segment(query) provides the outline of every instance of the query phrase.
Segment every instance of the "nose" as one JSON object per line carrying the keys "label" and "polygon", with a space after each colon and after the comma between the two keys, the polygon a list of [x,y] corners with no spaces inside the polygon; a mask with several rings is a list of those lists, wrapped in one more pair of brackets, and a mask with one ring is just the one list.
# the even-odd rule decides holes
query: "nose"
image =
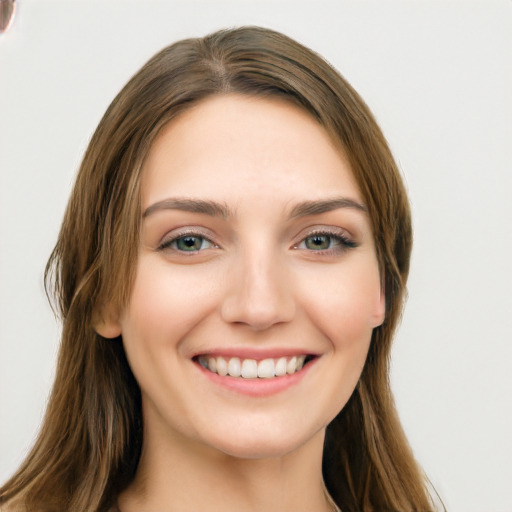
{"label": "nose", "polygon": [[292,284],[285,266],[276,255],[259,253],[244,257],[230,271],[226,285],[226,293],[221,306],[221,316],[225,322],[245,325],[256,331],[261,331],[278,324],[289,322],[294,318],[296,307],[293,295]]}

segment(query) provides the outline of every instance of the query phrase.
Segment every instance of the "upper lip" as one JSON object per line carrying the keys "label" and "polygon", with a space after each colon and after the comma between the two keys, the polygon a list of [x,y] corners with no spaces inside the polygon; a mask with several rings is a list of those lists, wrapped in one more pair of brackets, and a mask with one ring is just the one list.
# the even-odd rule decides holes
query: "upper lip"
{"label": "upper lip", "polygon": [[289,357],[301,355],[312,356],[318,356],[319,354],[308,349],[297,347],[270,348],[262,349],[264,348],[246,347],[245,348],[239,347],[231,347],[227,348],[215,348],[199,351],[192,354],[192,359],[201,356],[206,356],[232,358],[237,357],[241,359],[255,359],[253,360],[276,359],[282,357]]}

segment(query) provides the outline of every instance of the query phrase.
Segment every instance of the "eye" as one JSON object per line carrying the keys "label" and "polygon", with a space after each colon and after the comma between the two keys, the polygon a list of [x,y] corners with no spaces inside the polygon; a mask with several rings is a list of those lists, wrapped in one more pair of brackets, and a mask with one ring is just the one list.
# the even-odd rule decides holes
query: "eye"
{"label": "eye", "polygon": [[181,252],[192,253],[215,247],[215,244],[205,237],[203,236],[192,234],[186,234],[188,235],[179,236],[163,242],[159,248],[162,249],[169,249]]}
{"label": "eye", "polygon": [[317,232],[309,235],[293,248],[306,250],[314,252],[340,252],[352,248],[357,247],[357,244],[349,238],[343,233]]}
{"label": "eye", "polygon": [[304,240],[304,244],[307,249],[316,250],[326,250],[330,248],[333,242],[333,237],[330,235],[320,234],[316,234],[308,237]]}

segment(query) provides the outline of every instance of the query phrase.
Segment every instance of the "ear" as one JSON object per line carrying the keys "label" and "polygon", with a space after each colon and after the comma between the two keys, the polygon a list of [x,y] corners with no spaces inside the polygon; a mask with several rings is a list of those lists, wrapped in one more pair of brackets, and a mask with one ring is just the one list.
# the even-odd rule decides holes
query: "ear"
{"label": "ear", "polygon": [[117,311],[110,304],[105,306],[98,312],[94,316],[94,328],[97,333],[104,338],[109,339],[113,339],[119,337],[122,331]]}
{"label": "ear", "polygon": [[374,328],[378,327],[383,324],[386,314],[386,302],[384,286],[381,284],[379,296],[376,301],[373,317],[373,326]]}

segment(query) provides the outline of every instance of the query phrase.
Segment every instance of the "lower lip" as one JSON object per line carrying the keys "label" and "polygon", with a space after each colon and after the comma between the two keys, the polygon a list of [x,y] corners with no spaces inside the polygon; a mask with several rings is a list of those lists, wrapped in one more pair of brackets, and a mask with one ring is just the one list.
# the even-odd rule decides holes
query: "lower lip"
{"label": "lower lip", "polygon": [[294,386],[300,382],[310,370],[317,360],[316,358],[309,362],[300,370],[292,374],[279,377],[246,379],[241,377],[221,376],[204,368],[200,364],[195,363],[197,367],[205,377],[215,384],[224,388],[244,395],[256,397],[262,397],[269,396],[280,393]]}

